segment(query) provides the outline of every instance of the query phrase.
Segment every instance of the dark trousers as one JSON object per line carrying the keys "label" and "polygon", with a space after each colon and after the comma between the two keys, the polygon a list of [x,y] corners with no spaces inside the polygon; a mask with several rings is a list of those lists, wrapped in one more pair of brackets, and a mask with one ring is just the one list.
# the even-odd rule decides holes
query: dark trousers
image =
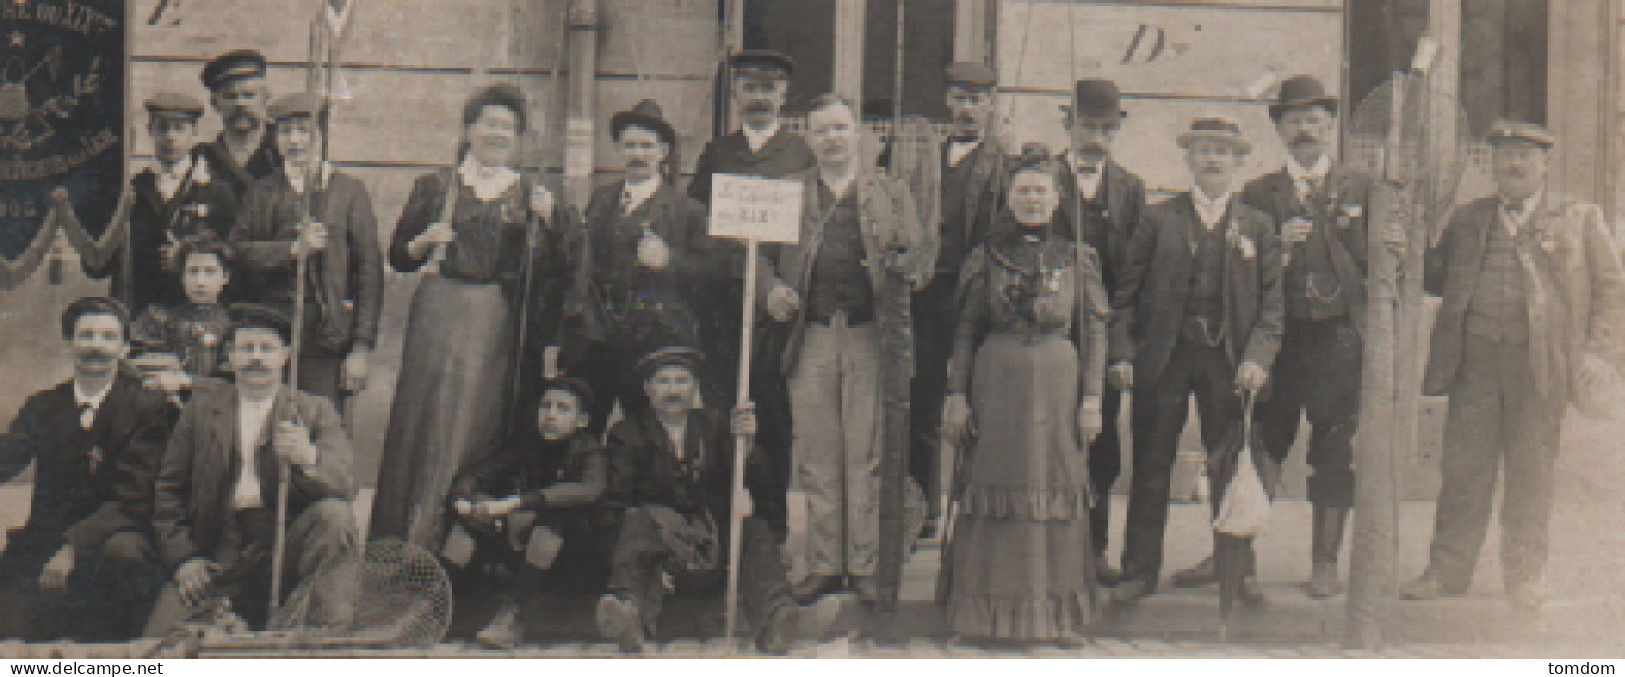
{"label": "dark trousers", "polygon": [[0,579],[0,633],[0,637],[22,638],[31,641],[45,641],[64,638],[97,642],[129,640],[140,632],[165,576],[150,537],[140,532],[121,532],[113,535],[100,547],[91,552],[77,552],[74,568],[62,590],[43,590],[37,586],[38,575],[19,572]]}
{"label": "dark trousers", "polygon": [[1498,471],[1504,478],[1501,513],[1503,578],[1508,588],[1540,580],[1547,560],[1549,518],[1553,499],[1553,470],[1558,449],[1564,397],[1544,398],[1536,393],[1526,343],[1502,343],[1471,336],[1464,337],[1459,371],[1451,389],[1446,424],[1441,486],[1429,566],[1448,591],[1463,591],[1469,586],[1488,523]]}
{"label": "dark trousers", "polygon": [[1090,445],[1088,461],[1091,489],[1096,502],[1090,511],[1090,520],[1093,551],[1096,556],[1102,556],[1106,552],[1111,500],[1110,493],[1115,482],[1121,473],[1121,442],[1117,424],[1122,404],[1121,391],[1108,387],[1102,396],[1102,414],[1104,425],[1101,432]]}
{"label": "dark trousers", "polygon": [[[320,573],[323,579],[314,582],[312,609],[319,609],[332,618],[307,618],[312,625],[342,621],[351,610],[360,587],[359,536],[348,500],[326,499],[315,502],[291,517],[286,536],[282,597],[286,597]],[[227,564],[211,584],[209,596],[229,598],[235,611],[257,629],[266,623],[270,592],[272,549],[274,542],[274,511],[266,507],[235,512],[226,538],[240,544],[239,554],[264,553]],[[164,635],[200,610],[183,603],[176,585],[172,582],[164,585],[144,634],[150,637]]]}
{"label": "dark trousers", "polygon": [[[661,538],[655,520],[642,508],[634,506],[626,510],[615,547],[611,556],[611,576],[607,587],[610,592],[635,601],[647,632],[651,637],[656,633],[663,602],[667,592],[662,573],[673,559],[671,549]],[[759,626],[778,605],[793,603],[789,595],[789,586],[775,536],[765,520],[752,517],[743,521],[739,579],[740,593],[747,617]],[[680,592],[721,593],[726,585],[726,561],[715,569],[701,572],[684,571],[680,566],[669,567],[678,572],[674,577]],[[728,547],[723,534],[721,551],[726,558]]]}
{"label": "dark trousers", "polygon": [[1161,375],[1155,380],[1136,378],[1133,413],[1133,471],[1123,566],[1125,579],[1141,580],[1153,591],[1160,576],[1172,470],[1178,450],[1179,438],[1187,420],[1190,394],[1195,393],[1203,445],[1210,450],[1221,444],[1243,417],[1243,402],[1235,388],[1235,369],[1223,347],[1198,346],[1182,340],[1174,347],[1169,361]]}
{"label": "dark trousers", "polygon": [[1351,319],[1344,317],[1320,321],[1289,319],[1271,377],[1271,398],[1260,402],[1256,410],[1258,429],[1267,454],[1278,464],[1286,459],[1297,436],[1301,417],[1306,412],[1311,428],[1307,461],[1311,471],[1307,484],[1309,501],[1319,508],[1353,508],[1354,489],[1353,440],[1358,421],[1363,344]]}
{"label": "dark trousers", "polygon": [[915,371],[911,386],[911,446],[908,470],[927,496],[928,517],[935,517],[940,510],[942,493],[947,488],[939,486],[942,437],[940,433],[942,410],[946,392],[948,362],[952,355],[958,316],[954,301],[959,277],[957,273],[939,272],[928,286],[913,295],[913,333],[915,344]]}

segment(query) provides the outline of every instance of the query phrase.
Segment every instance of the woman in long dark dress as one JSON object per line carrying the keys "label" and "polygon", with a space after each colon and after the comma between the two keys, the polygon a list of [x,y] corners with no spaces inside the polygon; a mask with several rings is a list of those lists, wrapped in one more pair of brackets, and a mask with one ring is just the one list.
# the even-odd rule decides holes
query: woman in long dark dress
{"label": "woman in long dark dress", "polygon": [[[370,537],[395,536],[434,550],[445,533],[444,498],[456,473],[477,454],[493,448],[504,424],[514,379],[532,370],[535,359],[515,359],[522,351],[516,345],[521,304],[528,304],[526,344],[539,345],[558,316],[552,292],[562,268],[556,234],[576,223],[566,208],[558,205],[546,188],[512,168],[526,124],[524,96],[513,86],[497,85],[479,91],[464,105],[464,149],[459,167],[418,177],[393,235],[389,256],[393,269],[410,273],[430,264],[412,299],[399,378],[391,411],[369,530]],[[447,199],[454,200],[452,214],[442,223]]]}
{"label": "woman in long dark dress", "polygon": [[1041,147],[1025,150],[1013,171],[1009,191],[1010,210],[987,243],[976,249],[963,266],[959,295],[961,312],[944,415],[945,432],[952,440],[969,438],[951,550],[952,578],[947,598],[950,627],[962,637],[986,640],[1061,641],[1073,639],[1094,620],[1096,593],[1088,515],[1090,503],[1086,455],[1089,441],[1102,429],[1100,409],[1106,350],[1106,298],[1096,253],[1087,244],[1074,244],[1050,230],[1058,202],[1057,165]]}

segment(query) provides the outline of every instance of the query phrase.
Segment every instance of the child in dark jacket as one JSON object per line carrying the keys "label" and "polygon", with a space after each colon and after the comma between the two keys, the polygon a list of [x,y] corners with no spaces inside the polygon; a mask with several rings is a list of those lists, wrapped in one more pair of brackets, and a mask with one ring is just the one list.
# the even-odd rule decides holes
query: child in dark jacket
{"label": "child in dark jacket", "polygon": [[563,551],[566,559],[595,556],[599,552],[595,510],[607,483],[607,462],[601,447],[586,431],[589,419],[585,406],[593,399],[589,387],[579,379],[559,378],[545,383],[537,405],[535,436],[527,432],[457,474],[448,496],[454,519],[441,554],[453,567],[476,576],[496,574],[502,599],[494,619],[475,637],[480,643],[496,648],[513,648],[524,635],[520,615],[524,600],[535,593]]}
{"label": "child in dark jacket", "polygon": [[181,405],[197,377],[223,377],[227,371],[225,342],[231,327],[222,295],[230,280],[231,251],[228,245],[208,233],[184,240],[176,248],[179,282],[186,298],[184,303],[154,303],[147,306],[131,327],[131,340],[136,357],[132,361],[142,372],[148,386],[162,390],[177,406]]}

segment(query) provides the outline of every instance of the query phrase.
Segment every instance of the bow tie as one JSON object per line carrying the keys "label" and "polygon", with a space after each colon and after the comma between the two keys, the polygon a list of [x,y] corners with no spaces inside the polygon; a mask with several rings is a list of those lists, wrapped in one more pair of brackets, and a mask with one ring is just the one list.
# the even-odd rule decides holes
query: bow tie
{"label": "bow tie", "polygon": [[1079,165],[1075,170],[1078,175],[1096,175],[1100,173],[1100,167],[1096,165]]}
{"label": "bow tie", "polygon": [[982,139],[978,136],[966,135],[956,135],[948,137],[950,142],[958,144],[967,144],[979,142]]}

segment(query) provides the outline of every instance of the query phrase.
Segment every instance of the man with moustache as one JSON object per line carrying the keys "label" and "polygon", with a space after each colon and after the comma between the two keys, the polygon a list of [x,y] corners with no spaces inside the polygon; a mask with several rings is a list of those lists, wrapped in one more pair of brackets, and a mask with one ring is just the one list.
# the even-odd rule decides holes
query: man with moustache
{"label": "man with moustache", "polygon": [[[1113,601],[1131,604],[1155,592],[1161,567],[1172,468],[1188,413],[1190,395],[1195,392],[1203,445],[1210,450],[1239,433],[1244,413],[1243,391],[1255,395],[1263,388],[1280,342],[1282,308],[1280,251],[1275,226],[1268,215],[1242,203],[1234,191],[1234,176],[1251,148],[1234,119],[1200,116],[1177,138],[1196,181],[1193,189],[1146,209],[1128,247],[1113,308],[1110,349],[1112,381],[1133,388],[1133,471],[1121,583],[1113,591]],[[1245,604],[1263,602],[1254,577],[1245,577],[1240,595]]]}
{"label": "man with moustache", "polygon": [[[1062,238],[1081,239],[1101,255],[1103,281],[1110,296],[1121,289],[1128,248],[1147,201],[1144,181],[1111,157],[1111,145],[1127,113],[1122,110],[1120,90],[1112,80],[1087,79],[1076,82],[1071,106],[1063,107],[1072,147],[1062,162],[1071,180],[1058,181],[1061,195],[1057,212]],[[1088,461],[1090,479],[1095,501],[1090,513],[1096,576],[1101,585],[1114,585],[1122,575],[1106,559],[1111,489],[1121,471],[1121,452],[1117,421],[1122,404],[1122,391],[1131,385],[1114,381],[1104,391],[1101,414],[1106,424],[1090,445]]]}
{"label": "man with moustache", "polygon": [[245,298],[291,316],[294,312],[297,258],[307,256],[305,295],[305,319],[298,365],[299,388],[337,402],[340,396],[356,393],[365,388],[383,300],[383,263],[371,201],[364,183],[318,160],[327,111],[322,97],[307,92],[279,97],[268,109],[282,165],[252,184],[231,234]]}
{"label": "man with moustache", "polygon": [[266,79],[267,67],[265,56],[254,50],[235,50],[221,55],[206,65],[201,74],[202,83],[211,92],[210,104],[221,117],[223,127],[217,139],[198,147],[197,154],[208,163],[208,169],[215,180],[224,182],[240,200],[254,180],[268,176],[283,164],[275,144],[274,125],[266,121],[270,94]]}
{"label": "man with moustache", "polygon": [[62,316],[62,335],[73,351],[73,378],[28,398],[9,427],[10,443],[0,447],[0,482],[8,481],[33,464],[35,475],[27,523],[7,533],[0,563],[0,636],[42,640],[66,637],[89,641],[117,641],[134,636],[162,579],[150,530],[153,479],[174,412],[160,392],[144,389],[139,379],[120,370],[120,360],[129,353],[129,317],[122,303],[110,298],[86,297],[71,303]]}
{"label": "man with moustache", "polygon": [[350,505],[358,486],[352,474],[350,440],[331,401],[286,387],[282,375],[290,354],[291,322],[273,308],[239,303],[232,308],[234,326],[229,357],[237,381],[195,391],[171,434],[156,481],[153,519],[163,563],[172,574],[147,625],[145,636],[163,636],[183,620],[211,609],[206,602],[222,598],[253,627],[263,627],[268,609],[281,466],[286,465],[289,484],[286,520],[284,597],[314,575],[325,574],[312,594],[311,608],[320,612],[310,625],[344,626],[349,621],[359,580],[359,535]]}
{"label": "man with moustache", "polygon": [[1545,183],[1555,137],[1536,123],[1500,121],[1488,135],[1496,193],[1458,208],[1427,259],[1427,287],[1443,294],[1423,383],[1424,395],[1449,395],[1440,491],[1428,566],[1421,577],[1401,587],[1402,598],[1424,600],[1467,591],[1489,520],[1498,470],[1504,484],[1501,511],[1502,582],[1515,611],[1538,615],[1543,605],[1555,458],[1562,445],[1561,426],[1568,402],[1589,413],[1605,386],[1618,383],[1625,358],[1625,274],[1600,207],[1550,193]]}
{"label": "man with moustache", "polygon": [[[178,283],[180,264],[176,255],[178,243],[209,232],[223,241],[231,228],[238,197],[226,183],[213,181],[207,163],[194,152],[198,120],[203,113],[203,103],[188,95],[163,91],[145,102],[155,159],[154,166],[142,170],[132,180],[133,201],[130,213],[128,242],[130,270],[127,275],[113,275],[111,296],[123,300],[136,317],[151,305],[184,304],[186,297]],[[123,265],[123,256],[112,254],[103,267],[93,268],[84,260],[86,275],[95,278],[105,277]]]}
{"label": "man with moustache", "polygon": [[926,492],[932,519],[940,518],[941,497],[948,488],[939,486],[941,455],[941,415],[947,387],[947,370],[958,319],[955,297],[965,257],[987,238],[1003,200],[1005,148],[994,130],[996,73],[982,63],[956,62],[946,68],[948,110],[951,129],[943,148],[940,245],[931,282],[914,294],[912,302],[915,324],[915,376],[912,386],[910,474]]}
{"label": "man with moustache", "polygon": [[[714,173],[741,174],[774,179],[788,178],[814,166],[812,151],[802,137],[783,127],[780,116],[786,100],[793,61],[779,52],[749,50],[737,52],[729,59],[733,98],[741,121],[740,129],[709,141],[697,159],[688,195],[709,206]],[[762,424],[758,441],[768,462],[774,467],[773,477],[788,483],[791,413],[782,379],[773,376],[780,369],[772,361],[783,336],[769,334],[758,337],[758,346],[767,346],[754,366],[751,388]],[[702,296],[708,305],[730,309],[742,308],[743,253],[731,257],[726,266],[729,275],[706,286]],[[738,313],[718,313],[712,326],[702,328],[701,343],[713,348],[713,355],[738,355],[741,349],[758,349],[739,346],[741,331]],[[766,491],[761,509],[765,515],[783,515],[786,511],[778,497],[784,495],[783,488]],[[737,361],[719,359],[714,363],[721,384],[734,384],[737,378]],[[780,517],[770,517],[778,529],[784,526]]]}
{"label": "man with moustache", "polygon": [[[667,345],[699,345],[701,329],[738,314],[738,309],[709,303],[702,292],[729,279],[725,267],[736,244],[708,236],[705,207],[676,189],[662,170],[675,148],[677,134],[654,101],[646,100],[611,117],[611,136],[624,161],[624,178],[594,190],[586,214],[591,255],[592,279],[606,306],[612,324],[609,344],[593,359],[595,399],[589,406],[594,432],[602,432],[617,399],[627,415],[647,407],[640,383],[625,368],[653,350]],[[704,393],[709,398],[721,398],[730,390],[719,382]]]}
{"label": "man with moustache", "polygon": [[[1284,168],[1250,181],[1242,192],[1243,202],[1269,215],[1281,229],[1285,323],[1281,349],[1271,373],[1271,397],[1258,405],[1257,414],[1264,450],[1275,463],[1282,463],[1290,452],[1305,412],[1310,423],[1308,497],[1313,507],[1310,596],[1320,600],[1343,592],[1337,566],[1347,517],[1354,504],[1353,440],[1358,420],[1363,349],[1359,328],[1363,316],[1370,178],[1334,162],[1329,152],[1334,138],[1337,101],[1314,76],[1300,75],[1284,80],[1269,113],[1289,153]],[[1210,556],[1194,567],[1174,574],[1170,582],[1181,587],[1216,582],[1215,560]]]}
{"label": "man with moustache", "polygon": [[[882,356],[881,344],[911,346],[912,338],[907,317],[895,318],[889,293],[911,293],[929,284],[934,268],[936,231],[920,227],[908,188],[876,173],[862,152],[863,134],[854,104],[833,94],[814,99],[807,123],[818,166],[804,175],[803,219],[799,244],[764,247],[756,296],[772,322],[780,324],[789,335],[778,361],[792,408],[791,490],[806,495],[808,577],[794,587],[795,598],[804,603],[843,588],[855,590],[866,603],[884,602],[876,577],[880,546],[879,504],[883,422],[882,370],[913,371],[911,351]],[[885,276],[898,272],[913,282],[910,290],[892,290]]]}

